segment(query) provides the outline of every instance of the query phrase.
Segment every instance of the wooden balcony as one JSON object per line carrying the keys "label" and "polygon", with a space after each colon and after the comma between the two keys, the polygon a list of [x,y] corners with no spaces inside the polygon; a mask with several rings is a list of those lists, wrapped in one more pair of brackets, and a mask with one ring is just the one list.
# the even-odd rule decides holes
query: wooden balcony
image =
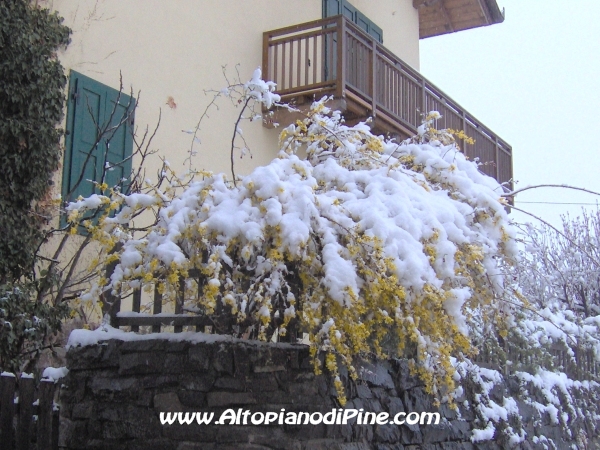
{"label": "wooden balcony", "polygon": [[[481,171],[493,177],[510,188],[512,184],[512,148],[452,99],[353,23],[342,16],[338,16],[266,32],[263,37],[263,77],[278,84],[278,92],[283,100],[301,105],[325,95],[334,95],[336,100],[334,107],[343,111],[347,121],[362,120],[372,116],[374,132],[387,133],[403,138],[414,135],[422,121],[422,113],[437,110],[443,117],[437,121],[437,127],[464,131],[467,135],[475,140],[474,144],[458,143],[469,159],[479,158]],[[277,121],[283,124],[286,120],[281,111]]]}

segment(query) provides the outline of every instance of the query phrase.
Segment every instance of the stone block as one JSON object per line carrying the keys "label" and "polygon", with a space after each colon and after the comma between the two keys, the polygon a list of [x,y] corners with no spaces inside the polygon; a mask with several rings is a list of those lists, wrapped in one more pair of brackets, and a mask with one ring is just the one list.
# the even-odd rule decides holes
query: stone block
{"label": "stone block", "polygon": [[373,394],[367,385],[363,384],[360,384],[356,385],[356,393],[359,398],[364,399],[369,399],[373,398]]}
{"label": "stone block", "polygon": [[204,392],[208,392],[212,388],[214,384],[216,379],[216,375],[212,373],[201,372],[196,374],[186,374],[180,378],[180,386],[188,390],[192,390]]}
{"label": "stone block", "polygon": [[154,395],[153,403],[154,409],[158,412],[177,412],[183,410],[181,402],[177,393],[173,392],[168,392]]}
{"label": "stone block", "polygon": [[396,389],[387,389],[379,387],[372,387],[371,390],[375,398],[381,400],[388,397],[397,397],[398,395]]}
{"label": "stone block", "polygon": [[155,352],[164,353],[173,343],[163,339],[154,339],[150,340],[128,341],[122,343],[120,347],[120,351],[122,354],[129,353],[143,353],[148,352],[150,353]]}
{"label": "stone block", "polygon": [[206,394],[198,391],[193,391],[181,390],[177,392],[177,394],[181,403],[185,406],[193,408],[202,408],[206,406]]}
{"label": "stone block", "polygon": [[379,442],[388,443],[397,443],[400,439],[401,436],[400,427],[396,425],[374,425],[374,437],[375,441]]}
{"label": "stone block", "polygon": [[268,373],[257,373],[247,382],[248,388],[254,392],[262,391],[260,392],[272,392],[278,390],[280,386],[277,379],[276,374]]}
{"label": "stone block", "polygon": [[126,391],[130,391],[138,389],[138,380],[132,377],[122,378],[116,378],[93,377],[91,381],[90,388],[94,394],[110,393]]}
{"label": "stone block", "polygon": [[474,447],[472,443],[467,441],[468,442],[444,442],[440,444],[439,445],[441,450],[473,450]]}
{"label": "stone block", "polygon": [[59,423],[59,446],[61,447],[80,448],[84,448],[86,442],[82,442],[85,438],[85,434],[86,423],[83,421],[73,421],[61,416]]}
{"label": "stone block", "polygon": [[[337,449],[335,450],[371,450],[371,447],[366,443],[354,443],[350,442],[348,443],[341,443],[337,444]],[[397,450],[401,450],[403,449],[399,449]]]}
{"label": "stone block", "polygon": [[452,432],[450,440],[454,440],[469,441],[472,433],[471,426],[470,422],[462,420],[454,420],[449,422],[451,432]]}
{"label": "stone block", "polygon": [[517,404],[519,412],[521,419],[524,423],[531,422],[532,420],[539,419],[540,415],[537,409],[531,405],[521,400],[517,400]]}
{"label": "stone block", "polygon": [[302,450],[335,450],[339,449],[338,444],[335,440],[329,439],[312,439],[305,442],[303,442],[300,448]]}
{"label": "stone block", "polygon": [[141,418],[133,422],[131,421],[119,421],[117,422],[109,421],[102,423],[102,435],[103,439],[109,439],[122,440],[135,438],[140,439],[146,439],[159,438],[160,436],[162,427],[158,421],[148,421]]}
{"label": "stone block", "polygon": [[119,362],[119,374],[122,375],[133,374],[140,375],[154,373],[161,373],[164,367],[165,358],[163,354],[157,353],[151,353],[145,352],[143,353],[128,353],[120,355]]}
{"label": "stone block", "polygon": [[67,354],[67,365],[71,371],[96,369],[118,367],[119,363],[119,349],[120,341],[113,340],[109,340],[93,346],[75,347],[70,348]]}
{"label": "stone block", "polygon": [[406,412],[406,411],[402,402],[400,398],[396,397],[390,397],[386,405],[388,411],[392,417],[401,412]]}
{"label": "stone block", "polygon": [[162,369],[161,373],[170,374],[176,374],[178,375],[184,373],[188,368],[188,363],[187,354],[173,353],[167,353],[164,357],[163,369]]}
{"label": "stone block", "polygon": [[208,371],[211,366],[212,356],[212,347],[208,345],[204,344],[197,344],[189,347],[188,352],[188,357],[190,369],[197,371]]}
{"label": "stone block", "polygon": [[222,407],[238,405],[251,405],[257,403],[256,399],[251,393],[243,392],[237,393],[217,391],[218,392],[209,392],[207,395],[207,402],[209,407]]}
{"label": "stone block", "polygon": [[180,442],[177,447],[176,450],[213,450],[215,449],[217,444],[213,443],[191,442]]}
{"label": "stone block", "polygon": [[222,444],[217,447],[215,447],[219,450],[272,450],[273,448],[274,447],[269,447],[253,444],[248,443],[244,444],[238,444],[232,445]]}
{"label": "stone block", "polygon": [[393,380],[386,365],[382,364],[373,364],[369,362],[361,362],[356,366],[358,377],[358,379],[365,381],[370,384],[368,385],[383,387],[387,389],[394,389],[395,387]]}
{"label": "stone block", "polygon": [[231,426],[225,426],[218,429],[216,438],[216,442],[221,443],[248,443],[253,442],[252,435],[257,433],[256,426],[239,426],[233,425]]}
{"label": "stone block", "polygon": [[423,437],[419,425],[410,425],[406,424],[399,427],[401,434],[401,438],[400,443],[407,445],[423,444]]}
{"label": "stone block", "polygon": [[286,371],[288,358],[285,350],[277,347],[270,346],[256,349],[253,353],[251,357],[253,372],[258,373],[273,372]]}
{"label": "stone block", "polygon": [[415,388],[404,392],[403,398],[403,402],[408,412],[431,412],[435,410],[432,397],[425,392],[422,388]]}
{"label": "stone block", "polygon": [[411,389],[418,386],[422,386],[423,382],[417,377],[411,375],[407,359],[395,359],[394,362],[394,370],[395,374],[394,379],[396,386],[396,388],[399,392]]}
{"label": "stone block", "polygon": [[[144,438],[140,439],[134,439],[127,442],[127,450],[176,450],[178,447],[178,443],[166,438],[161,438],[147,439]],[[111,448],[115,449],[118,447],[113,447]]]}
{"label": "stone block", "polygon": [[[199,443],[214,443],[216,438],[217,428],[218,427],[193,424],[194,425],[185,425],[175,424],[171,425],[166,425],[162,426],[162,437],[178,441],[185,441]],[[209,447],[199,447],[203,449]]]}
{"label": "stone block", "polygon": [[293,396],[299,398],[307,396],[319,396],[319,386],[314,382],[310,383],[298,383],[292,384],[287,387],[287,391]]}
{"label": "stone block", "polygon": [[421,429],[422,434],[424,443],[438,443],[456,439],[454,430],[453,430],[451,425],[447,423],[441,423],[436,425],[424,425]]}
{"label": "stone block", "polygon": [[440,412],[441,416],[449,420],[456,420],[458,417],[458,410],[452,408],[446,403],[440,405],[439,410],[439,414]]}
{"label": "stone block", "polygon": [[78,403],[73,406],[72,414],[71,415],[72,419],[88,419],[93,417],[95,410],[95,403],[91,401],[86,402]]}
{"label": "stone block", "polygon": [[221,345],[219,349],[214,354],[212,367],[219,373],[225,373],[231,375],[235,374],[234,373],[233,351],[230,347],[225,345]]}
{"label": "stone block", "polygon": [[159,375],[138,377],[139,387],[143,389],[148,389],[170,387],[175,387],[179,385],[181,381],[181,376],[177,374],[172,374],[168,375]]}
{"label": "stone block", "polygon": [[244,377],[250,374],[251,368],[251,363],[249,355],[249,350],[247,346],[241,344],[233,346],[234,369],[236,377]]}
{"label": "stone block", "polygon": [[232,377],[220,377],[215,380],[214,387],[217,388],[230,390],[237,391],[245,391],[247,388],[246,380],[244,378]]}

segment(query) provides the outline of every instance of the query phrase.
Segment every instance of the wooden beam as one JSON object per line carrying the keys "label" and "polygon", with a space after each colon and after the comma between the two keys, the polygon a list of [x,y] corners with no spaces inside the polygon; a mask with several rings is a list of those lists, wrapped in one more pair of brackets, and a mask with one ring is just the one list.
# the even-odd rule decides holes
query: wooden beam
{"label": "wooden beam", "polygon": [[423,7],[428,7],[434,5],[434,4],[439,2],[441,0],[413,0],[413,6],[415,9],[419,9]]}
{"label": "wooden beam", "polygon": [[455,31],[449,14],[444,4],[444,0],[442,0],[439,5],[441,9],[445,21],[445,25],[446,29],[450,32],[454,32]]}
{"label": "wooden beam", "polygon": [[483,4],[483,0],[477,0],[477,3],[479,7],[481,14],[482,15],[486,25],[489,25],[493,23],[491,19],[491,15],[488,11],[487,6]]}

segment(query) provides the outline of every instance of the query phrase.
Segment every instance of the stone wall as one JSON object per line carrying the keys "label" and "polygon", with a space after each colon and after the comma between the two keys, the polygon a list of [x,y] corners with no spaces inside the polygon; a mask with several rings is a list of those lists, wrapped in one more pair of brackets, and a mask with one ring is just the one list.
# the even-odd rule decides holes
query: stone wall
{"label": "stone wall", "polygon": [[[307,347],[281,344],[260,344],[235,341],[206,343],[172,342],[165,340],[122,341],[110,340],[97,345],[71,348],[67,355],[69,372],[61,393],[61,444],[70,449],[131,449],[190,450],[194,449],[221,450],[313,449],[332,450],[458,450],[508,448],[500,439],[472,444],[470,438],[476,415],[464,408],[456,412],[446,406],[435,407],[417,379],[410,377],[406,361],[400,360],[375,365],[366,363],[359,368],[360,379],[356,382],[346,382],[348,398],[347,407],[376,412],[438,412],[444,417],[439,425],[270,425],[266,426],[240,425],[160,425],[159,412],[198,411],[215,413],[215,420],[228,408],[267,412],[329,412],[340,406],[330,377],[314,375]],[[568,446],[558,427],[552,426],[546,418],[538,417],[538,425],[526,425],[529,440],[519,446],[532,449],[532,436],[549,433],[560,446]],[[495,389],[492,393],[501,404],[503,389]],[[531,408],[523,414],[534,414]]]}

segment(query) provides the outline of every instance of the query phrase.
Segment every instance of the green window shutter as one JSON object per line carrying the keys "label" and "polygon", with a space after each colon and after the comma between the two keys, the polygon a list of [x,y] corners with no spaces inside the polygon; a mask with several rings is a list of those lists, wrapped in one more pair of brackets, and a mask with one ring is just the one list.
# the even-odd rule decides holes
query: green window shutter
{"label": "green window shutter", "polygon": [[375,24],[346,0],[323,0],[323,16],[324,18],[342,14],[357,25],[368,34],[375,38],[378,42],[383,43],[383,32],[381,28]]}
{"label": "green window shutter", "polygon": [[341,6],[341,14],[342,14],[347,18],[355,23],[356,23],[357,19],[357,14],[358,10],[353,6],[344,0]]}
{"label": "green window shutter", "polygon": [[383,42],[383,30],[372,22],[371,21],[369,34],[378,40],[378,42],[382,44]]}
{"label": "green window shutter", "polygon": [[323,17],[325,18],[335,16],[341,14],[342,6],[342,0],[323,0]]}
{"label": "green window shutter", "polygon": [[[111,167],[107,169],[105,180],[109,187],[119,186],[122,192],[127,192],[129,188],[129,184],[132,167],[132,163],[133,135],[132,131],[133,123],[133,113],[135,106],[135,100],[129,96],[122,93],[119,95],[118,91],[111,90],[107,95],[107,112],[106,121],[111,121],[111,126],[114,130],[105,136],[104,143],[106,151],[106,155],[105,162]],[[112,120],[110,116],[114,109]]]}
{"label": "green window shutter", "polygon": [[[69,97],[67,115],[67,132],[62,192],[64,201],[73,201],[79,196],[87,197],[96,191],[95,186],[89,180],[100,182],[107,162],[111,167],[105,175],[105,181],[110,187],[119,186],[123,191],[127,189],[131,170],[131,157],[133,146],[132,128],[135,100],[129,96],[81,74],[71,70],[69,89]],[[109,121],[111,126],[107,127]]]}
{"label": "green window shutter", "polygon": [[383,33],[381,28],[376,25],[369,19],[357,9],[356,14],[356,18],[355,23],[368,34],[375,38],[378,42],[383,43]]}

